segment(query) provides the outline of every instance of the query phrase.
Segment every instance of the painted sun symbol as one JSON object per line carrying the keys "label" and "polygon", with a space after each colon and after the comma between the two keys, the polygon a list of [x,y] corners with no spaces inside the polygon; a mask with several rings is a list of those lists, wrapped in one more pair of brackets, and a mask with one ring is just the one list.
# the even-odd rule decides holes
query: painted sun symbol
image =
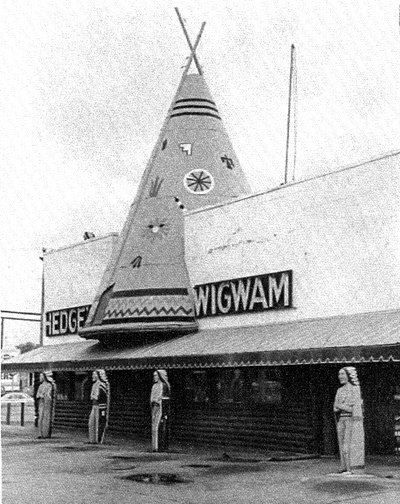
{"label": "painted sun symbol", "polygon": [[170,230],[170,224],[162,219],[156,218],[152,220],[146,225],[145,224],[142,234],[142,236],[149,239],[153,242],[158,239],[162,239],[166,237]]}
{"label": "painted sun symbol", "polygon": [[200,169],[195,169],[190,172],[185,176],[184,181],[185,186],[188,191],[194,194],[205,194],[209,192],[213,189],[214,185],[214,180],[212,175],[208,171]]}

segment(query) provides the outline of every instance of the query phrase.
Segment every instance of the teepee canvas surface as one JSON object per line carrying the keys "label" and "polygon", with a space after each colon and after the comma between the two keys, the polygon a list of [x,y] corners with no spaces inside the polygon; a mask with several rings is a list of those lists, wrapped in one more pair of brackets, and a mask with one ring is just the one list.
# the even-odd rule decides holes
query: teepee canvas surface
{"label": "teepee canvas surface", "polygon": [[118,245],[104,276],[81,336],[88,338],[116,337],[121,333],[134,335],[139,332],[160,331],[189,332],[197,329],[194,311],[192,290],[184,258],[184,238],[183,211],[223,202],[251,192],[223,124],[218,108],[209,91],[202,74],[189,74],[185,72],[141,181],[138,191],[120,236]]}
{"label": "teepee canvas surface", "polygon": [[186,76],[168,115],[167,124],[158,142],[159,148],[147,175],[142,181],[140,192],[151,186],[157,175],[162,183],[160,193],[178,197],[187,208],[191,209],[221,202],[248,193],[249,188],[220,116],[217,106],[211,96],[203,76],[198,74],[191,74]]}

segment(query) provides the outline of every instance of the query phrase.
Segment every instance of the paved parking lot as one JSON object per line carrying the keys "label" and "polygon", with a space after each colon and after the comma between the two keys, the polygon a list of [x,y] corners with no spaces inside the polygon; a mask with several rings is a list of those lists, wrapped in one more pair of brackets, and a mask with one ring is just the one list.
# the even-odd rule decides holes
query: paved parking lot
{"label": "paved parking lot", "polygon": [[283,504],[309,503],[396,504],[400,501],[400,457],[372,457],[367,460],[367,475],[346,477],[336,474],[338,464],[334,458],[319,458],[299,460],[294,456],[286,457],[281,453],[223,453],[215,449],[202,450],[174,445],[169,454],[154,454],[149,451],[149,443],[117,438],[108,438],[106,445],[96,446],[86,444],[86,433],[69,431],[56,432],[51,440],[38,440],[36,431],[31,423],[22,428],[15,423],[8,426],[2,423],[3,484],[3,504],[41,504],[45,502],[61,504],[135,503],[230,504],[254,503]]}

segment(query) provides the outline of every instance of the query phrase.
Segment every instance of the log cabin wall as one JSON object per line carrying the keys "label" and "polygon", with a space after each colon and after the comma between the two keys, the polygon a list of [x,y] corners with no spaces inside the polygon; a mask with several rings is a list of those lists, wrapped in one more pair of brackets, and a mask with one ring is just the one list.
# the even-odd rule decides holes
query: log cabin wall
{"label": "log cabin wall", "polygon": [[186,443],[217,446],[228,448],[248,448],[264,450],[281,450],[307,453],[315,451],[316,445],[307,369],[292,369],[288,372],[282,368],[238,368],[234,369],[186,371],[178,380],[184,385],[174,403],[171,431],[172,438]]}
{"label": "log cabin wall", "polygon": [[[316,445],[313,429],[312,412],[307,368],[288,371],[281,369],[240,369],[202,370],[172,370],[168,373],[172,389],[171,412],[171,441],[196,445],[216,445],[228,448],[255,448],[263,450],[288,450],[300,452],[314,452]],[[109,432],[125,436],[150,440],[151,433],[149,400],[152,383],[152,371],[112,371],[108,373],[111,389],[111,400]],[[55,427],[72,427],[86,429],[91,407],[90,400],[90,372],[87,377],[80,376],[73,380],[73,373],[60,373],[57,378],[59,395],[57,403]]]}
{"label": "log cabin wall", "polygon": [[87,429],[88,425],[88,420],[91,410],[90,393],[92,381],[91,380],[91,372],[55,372],[54,377],[57,387],[57,398],[54,424],[55,428],[70,428]]}
{"label": "log cabin wall", "polygon": [[[133,371],[109,371],[107,375],[110,383],[111,393],[111,399],[109,425],[108,432],[129,437],[136,436],[140,438],[146,438],[150,436],[150,409],[149,400],[152,383],[152,371],[137,372]],[[78,373],[68,372],[62,372],[54,373],[57,385],[57,396],[55,422],[55,428],[70,428],[87,429],[91,407],[90,394],[92,383],[91,377],[92,371]]]}
{"label": "log cabin wall", "polygon": [[109,432],[130,437],[136,437],[140,439],[151,439],[151,422],[150,399],[153,371],[149,370],[146,371],[113,371],[109,373],[109,377],[111,390],[111,404],[109,424]]}
{"label": "log cabin wall", "polygon": [[[171,442],[201,446],[242,449],[249,448],[267,451],[279,450],[330,455],[337,454],[336,430],[332,408],[335,393],[339,385],[337,375],[341,365],[322,364],[318,365],[259,368],[169,370],[168,374],[172,388],[171,411]],[[396,415],[400,417],[400,365],[396,363],[370,363],[357,365],[365,407],[366,454],[393,454],[396,445],[394,429]],[[108,373],[111,389],[109,433],[151,441],[151,420],[149,400],[152,383],[152,370],[140,371],[112,371]],[[90,399],[91,373],[76,375],[72,373],[56,373],[59,396],[56,408],[55,428],[86,428],[91,407]]]}
{"label": "log cabin wall", "polygon": [[394,398],[399,397],[400,389],[400,363],[391,363],[376,363],[364,364],[357,366],[359,370],[360,382],[362,394],[364,401],[364,422],[366,449],[366,454],[393,454],[395,450],[396,439],[395,438],[395,417],[400,415],[400,400]]}
{"label": "log cabin wall", "polygon": [[313,433],[308,421],[308,414],[303,407],[294,406],[290,410],[275,412],[262,411],[258,412],[247,410],[224,409],[217,411],[199,409],[190,411],[185,415],[181,415],[173,421],[172,434],[173,438],[186,443],[208,446],[219,446],[227,449],[232,448],[248,448],[271,451],[293,451],[305,453],[311,452],[310,448],[313,444]]}
{"label": "log cabin wall", "polygon": [[88,421],[91,409],[91,405],[88,403],[80,401],[73,401],[59,400],[56,404],[56,409],[54,425],[55,428],[67,428],[88,429]]}
{"label": "log cabin wall", "polygon": [[[395,418],[400,415],[400,364],[393,362],[388,363],[367,363],[355,364],[360,382],[362,396],[364,401],[364,415],[365,449],[367,455],[378,454],[394,454],[396,442],[395,435]],[[338,371],[347,364],[323,364],[311,366],[311,382],[315,388],[315,397],[316,404],[314,417],[319,435],[317,439],[319,453],[327,455],[338,454],[338,448],[335,421],[332,408],[336,392],[340,385],[338,378]]]}

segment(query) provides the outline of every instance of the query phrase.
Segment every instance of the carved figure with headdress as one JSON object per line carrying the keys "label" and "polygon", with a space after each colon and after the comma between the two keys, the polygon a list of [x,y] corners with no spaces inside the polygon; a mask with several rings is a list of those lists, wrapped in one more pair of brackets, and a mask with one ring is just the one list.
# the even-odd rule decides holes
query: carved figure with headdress
{"label": "carved figure with headdress", "polygon": [[38,401],[38,417],[39,439],[51,437],[55,413],[56,395],[56,385],[51,371],[45,371],[40,374],[40,384],[36,393],[36,398]]}
{"label": "carved figure with headdress", "polygon": [[92,409],[90,415],[88,424],[89,430],[89,443],[96,444],[100,444],[104,442],[105,433],[108,426],[110,403],[110,386],[105,371],[101,369],[97,369],[92,374],[93,384],[90,397],[92,404]]}
{"label": "carved figure with headdress", "polygon": [[336,421],[340,458],[340,472],[346,474],[351,474],[355,472],[363,472],[365,465],[364,430],[363,423],[363,403],[361,395],[361,390],[356,368],[352,366],[341,368],[338,375],[341,386],[337,391],[334,403],[334,412]]}
{"label": "carved figure with headdress", "polygon": [[168,451],[169,441],[170,407],[170,385],[168,379],[167,372],[162,369],[154,371],[153,378],[153,384],[151,392],[150,400],[152,420],[152,450],[156,452]]}

